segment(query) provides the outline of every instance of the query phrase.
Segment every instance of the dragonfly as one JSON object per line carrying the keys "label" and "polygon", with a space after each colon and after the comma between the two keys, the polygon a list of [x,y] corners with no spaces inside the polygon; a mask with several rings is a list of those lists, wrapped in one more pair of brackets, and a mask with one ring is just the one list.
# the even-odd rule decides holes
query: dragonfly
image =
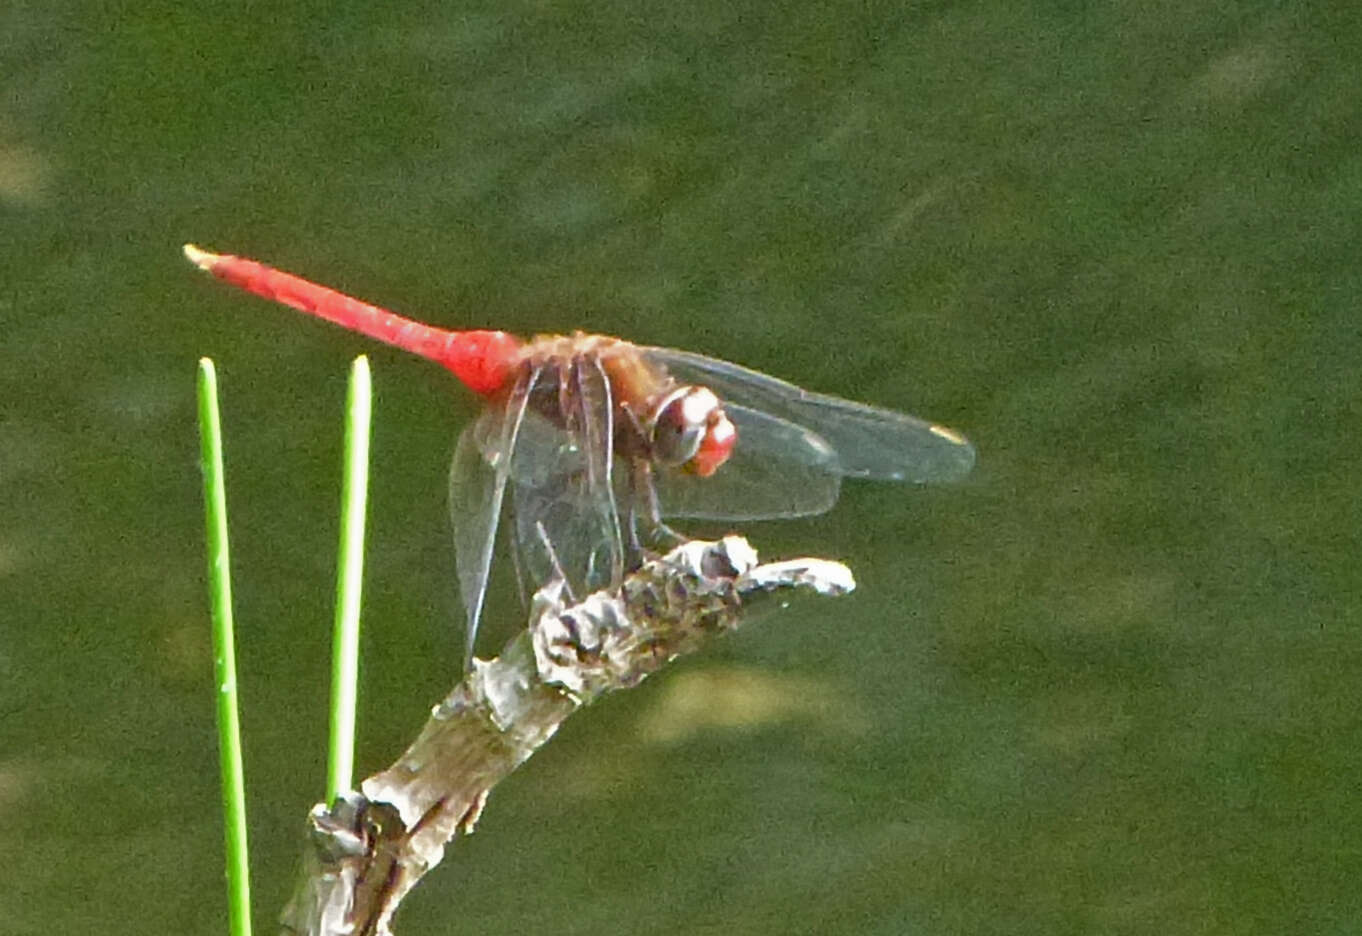
{"label": "dragonfly", "polygon": [[822,514],[835,505],[843,477],[922,483],[960,480],[977,459],[971,442],[955,430],[902,413],[811,391],[740,365],[682,350],[651,347],[596,334],[544,335],[525,340],[498,329],[448,330],[418,322],[253,260],[185,245],[184,253],[197,267],[230,284],[439,363],[485,402],[479,415],[460,433],[450,473],[450,510],[454,528],[456,571],[466,615],[464,658],[471,665],[506,499],[512,554],[522,582],[537,587],[559,576],[576,596],[614,586],[647,555],[679,541],[666,519],[748,521]]}

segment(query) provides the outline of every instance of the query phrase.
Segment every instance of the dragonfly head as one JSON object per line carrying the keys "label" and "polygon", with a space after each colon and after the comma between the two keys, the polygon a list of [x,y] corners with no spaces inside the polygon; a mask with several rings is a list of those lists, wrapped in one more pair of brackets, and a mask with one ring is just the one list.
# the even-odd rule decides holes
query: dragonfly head
{"label": "dragonfly head", "polygon": [[680,386],[664,396],[654,409],[650,423],[649,441],[652,458],[663,465],[678,467],[702,477],[709,477],[728,459],[737,440],[736,428],[725,413],[717,396],[707,388],[695,386]]}

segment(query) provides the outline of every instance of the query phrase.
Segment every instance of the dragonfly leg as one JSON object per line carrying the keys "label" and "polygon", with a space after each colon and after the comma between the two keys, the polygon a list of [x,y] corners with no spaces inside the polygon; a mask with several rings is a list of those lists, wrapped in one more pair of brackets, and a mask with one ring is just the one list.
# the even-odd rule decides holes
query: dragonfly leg
{"label": "dragonfly leg", "polygon": [[635,459],[630,477],[631,496],[628,500],[627,528],[631,558],[643,561],[653,559],[685,541],[685,537],[674,530],[662,520],[660,506],[652,477],[652,467],[647,461]]}
{"label": "dragonfly leg", "polygon": [[571,583],[562,566],[556,551],[542,522],[536,522],[536,532],[551,564],[555,577],[563,582],[563,586],[569,601],[573,603],[577,600],[572,590]]}

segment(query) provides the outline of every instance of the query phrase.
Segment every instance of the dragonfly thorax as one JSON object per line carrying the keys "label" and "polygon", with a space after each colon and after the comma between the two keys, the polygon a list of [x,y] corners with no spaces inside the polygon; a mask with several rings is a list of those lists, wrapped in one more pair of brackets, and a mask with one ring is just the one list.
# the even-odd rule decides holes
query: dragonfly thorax
{"label": "dragonfly thorax", "polygon": [[718,398],[709,388],[683,385],[675,388],[660,399],[653,408],[647,426],[649,449],[654,462],[671,467],[680,467],[701,477],[709,477],[728,459],[737,440],[736,429],[724,411]]}

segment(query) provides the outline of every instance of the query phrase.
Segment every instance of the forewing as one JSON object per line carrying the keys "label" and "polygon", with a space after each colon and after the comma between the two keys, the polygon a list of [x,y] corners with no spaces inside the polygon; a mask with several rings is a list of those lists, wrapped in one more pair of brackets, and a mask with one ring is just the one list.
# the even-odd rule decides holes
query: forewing
{"label": "forewing", "polygon": [[554,389],[561,425],[534,412],[527,417],[512,471],[513,509],[517,564],[529,592],[560,573],[578,597],[600,588],[617,584],[623,573],[624,555],[615,487],[613,401],[609,382],[595,357],[584,356],[564,365],[557,373],[557,388],[540,387],[537,394]]}
{"label": "forewing", "polygon": [[730,459],[711,476],[702,478],[678,469],[658,469],[653,475],[663,516],[730,520],[734,521],[783,518],[819,514],[828,511],[837,500],[841,477],[837,454],[821,437],[800,426],[774,416],[727,402],[724,409],[737,428],[738,440]]}
{"label": "forewing", "polygon": [[[836,453],[836,471],[854,477],[925,482],[958,480],[970,472],[975,460],[975,449],[965,438],[950,429],[905,414],[805,390],[780,379],[724,361],[674,349],[646,348],[645,352],[683,382],[709,387],[724,401],[727,411],[739,405],[793,422],[823,439]],[[736,455],[744,443],[740,428]]]}
{"label": "forewing", "polygon": [[465,663],[469,666],[485,600],[503,499],[512,468],[513,455],[524,416],[533,374],[526,371],[515,385],[504,407],[487,407],[459,436],[450,476],[450,508],[455,540],[457,573],[466,615]]}

